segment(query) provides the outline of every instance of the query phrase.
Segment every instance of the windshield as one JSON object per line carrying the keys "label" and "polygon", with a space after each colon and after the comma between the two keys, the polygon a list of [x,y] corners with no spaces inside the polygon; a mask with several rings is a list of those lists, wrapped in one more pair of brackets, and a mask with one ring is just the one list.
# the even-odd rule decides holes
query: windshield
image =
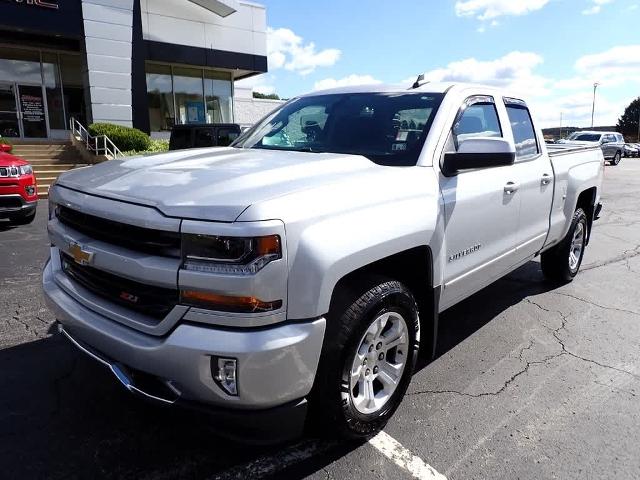
{"label": "windshield", "polygon": [[362,155],[379,164],[394,166],[415,165],[434,117],[443,95],[416,92],[404,93],[362,93],[332,94],[304,97],[291,100],[246,132],[234,143],[233,147],[292,151],[340,153]]}
{"label": "windshield", "polygon": [[597,134],[571,134],[573,135],[569,137],[571,140],[582,141],[595,142],[599,142],[601,137],[601,135]]}

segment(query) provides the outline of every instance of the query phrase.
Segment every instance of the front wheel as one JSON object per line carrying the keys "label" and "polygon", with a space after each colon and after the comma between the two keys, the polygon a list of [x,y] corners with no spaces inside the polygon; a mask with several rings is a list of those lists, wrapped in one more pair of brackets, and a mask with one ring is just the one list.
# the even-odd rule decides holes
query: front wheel
{"label": "front wheel", "polygon": [[357,439],[368,438],[382,430],[399,405],[410,382],[418,352],[420,335],[418,310],[415,300],[407,288],[399,282],[390,280],[376,282],[361,295],[354,295],[334,313],[328,315],[327,335],[310,407],[318,427],[331,429],[333,433],[345,438]]}
{"label": "front wheel", "polygon": [[566,283],[572,281],[578,272],[582,261],[586,245],[588,224],[585,212],[579,207],[575,212],[568,232],[565,238],[558,244],[541,255],[541,265],[543,273],[547,279],[554,281]]}
{"label": "front wheel", "polygon": [[611,162],[612,165],[616,166],[620,163],[621,159],[621,155],[620,152],[616,152],[615,156],[614,157]]}

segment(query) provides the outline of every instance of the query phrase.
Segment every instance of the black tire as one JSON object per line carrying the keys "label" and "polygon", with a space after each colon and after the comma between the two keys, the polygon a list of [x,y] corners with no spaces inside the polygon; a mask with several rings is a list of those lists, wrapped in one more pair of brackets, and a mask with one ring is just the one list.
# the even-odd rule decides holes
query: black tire
{"label": "black tire", "polygon": [[[311,424],[316,433],[350,439],[367,439],[382,430],[401,402],[411,379],[418,355],[420,337],[418,308],[414,298],[408,289],[400,282],[383,278],[376,278],[358,282],[363,287],[340,292],[341,300],[333,302],[331,311],[327,316],[327,330],[319,367],[314,386],[310,399],[310,412]],[[399,313],[405,321],[408,337],[405,366],[394,391],[378,411],[367,414],[359,412],[353,402],[349,384],[351,369],[360,343],[374,320],[388,312]],[[357,286],[355,281],[351,287]]]}
{"label": "black tire", "polygon": [[616,152],[616,153],[611,161],[611,165],[616,166],[619,164],[621,160],[621,156],[620,152]]}
{"label": "black tire", "polygon": [[[564,239],[558,244],[541,254],[541,265],[543,273],[547,279],[555,282],[566,283],[571,282],[578,272],[582,261],[585,249],[588,232],[588,226],[587,217],[584,211],[579,207],[575,212],[568,232]],[[572,249],[572,241],[580,224],[582,231],[582,248],[577,259],[577,263],[572,268],[570,257]]]}
{"label": "black tire", "polygon": [[15,217],[10,219],[10,223],[13,225],[26,225],[32,223],[35,218],[36,214],[35,212],[31,214],[26,216],[19,217]]}

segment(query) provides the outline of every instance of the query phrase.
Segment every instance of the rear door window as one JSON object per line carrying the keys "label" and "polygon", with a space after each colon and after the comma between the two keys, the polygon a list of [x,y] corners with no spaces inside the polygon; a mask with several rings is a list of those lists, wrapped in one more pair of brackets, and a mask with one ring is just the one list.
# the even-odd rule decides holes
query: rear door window
{"label": "rear door window", "polygon": [[191,136],[192,132],[191,129],[180,128],[176,128],[172,130],[170,138],[170,149],[173,150],[184,149],[192,147],[191,143]]}
{"label": "rear door window", "polygon": [[214,140],[214,130],[211,128],[199,128],[195,130],[194,147],[210,147],[215,145]]}
{"label": "rear door window", "polygon": [[235,129],[227,128],[219,128],[217,136],[217,146],[228,146],[239,136],[239,132]]}
{"label": "rear door window", "polygon": [[507,104],[506,108],[513,134],[516,150],[516,158],[519,160],[527,160],[539,154],[540,152],[532,120],[528,108],[523,105],[515,105]]}

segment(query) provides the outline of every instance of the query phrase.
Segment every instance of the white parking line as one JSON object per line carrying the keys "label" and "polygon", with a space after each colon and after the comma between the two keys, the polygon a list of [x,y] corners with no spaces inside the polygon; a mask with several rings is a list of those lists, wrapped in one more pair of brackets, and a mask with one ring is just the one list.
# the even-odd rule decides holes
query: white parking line
{"label": "white parking line", "polygon": [[[245,464],[235,466],[225,471],[213,476],[211,480],[236,480],[257,479],[269,477],[292,466],[324,453],[339,445],[336,441],[307,440],[291,446],[282,450],[276,454],[269,454],[261,456]],[[368,443],[397,465],[419,480],[447,480],[445,476],[441,474],[410,451],[404,447],[395,439],[383,431],[370,439]]]}
{"label": "white parking line", "polygon": [[397,465],[411,474],[414,478],[422,480],[430,480],[434,479],[443,480],[447,480],[445,476],[441,474],[410,451],[402,446],[399,442],[385,432],[382,431],[368,441],[371,445]]}
{"label": "white parking line", "polygon": [[214,476],[212,480],[236,480],[259,479],[273,475],[278,472],[308,459],[316,455],[321,454],[336,446],[336,442],[326,442],[314,440],[307,440],[289,447],[273,455],[265,455],[257,458],[245,464],[233,467],[219,474]]}

